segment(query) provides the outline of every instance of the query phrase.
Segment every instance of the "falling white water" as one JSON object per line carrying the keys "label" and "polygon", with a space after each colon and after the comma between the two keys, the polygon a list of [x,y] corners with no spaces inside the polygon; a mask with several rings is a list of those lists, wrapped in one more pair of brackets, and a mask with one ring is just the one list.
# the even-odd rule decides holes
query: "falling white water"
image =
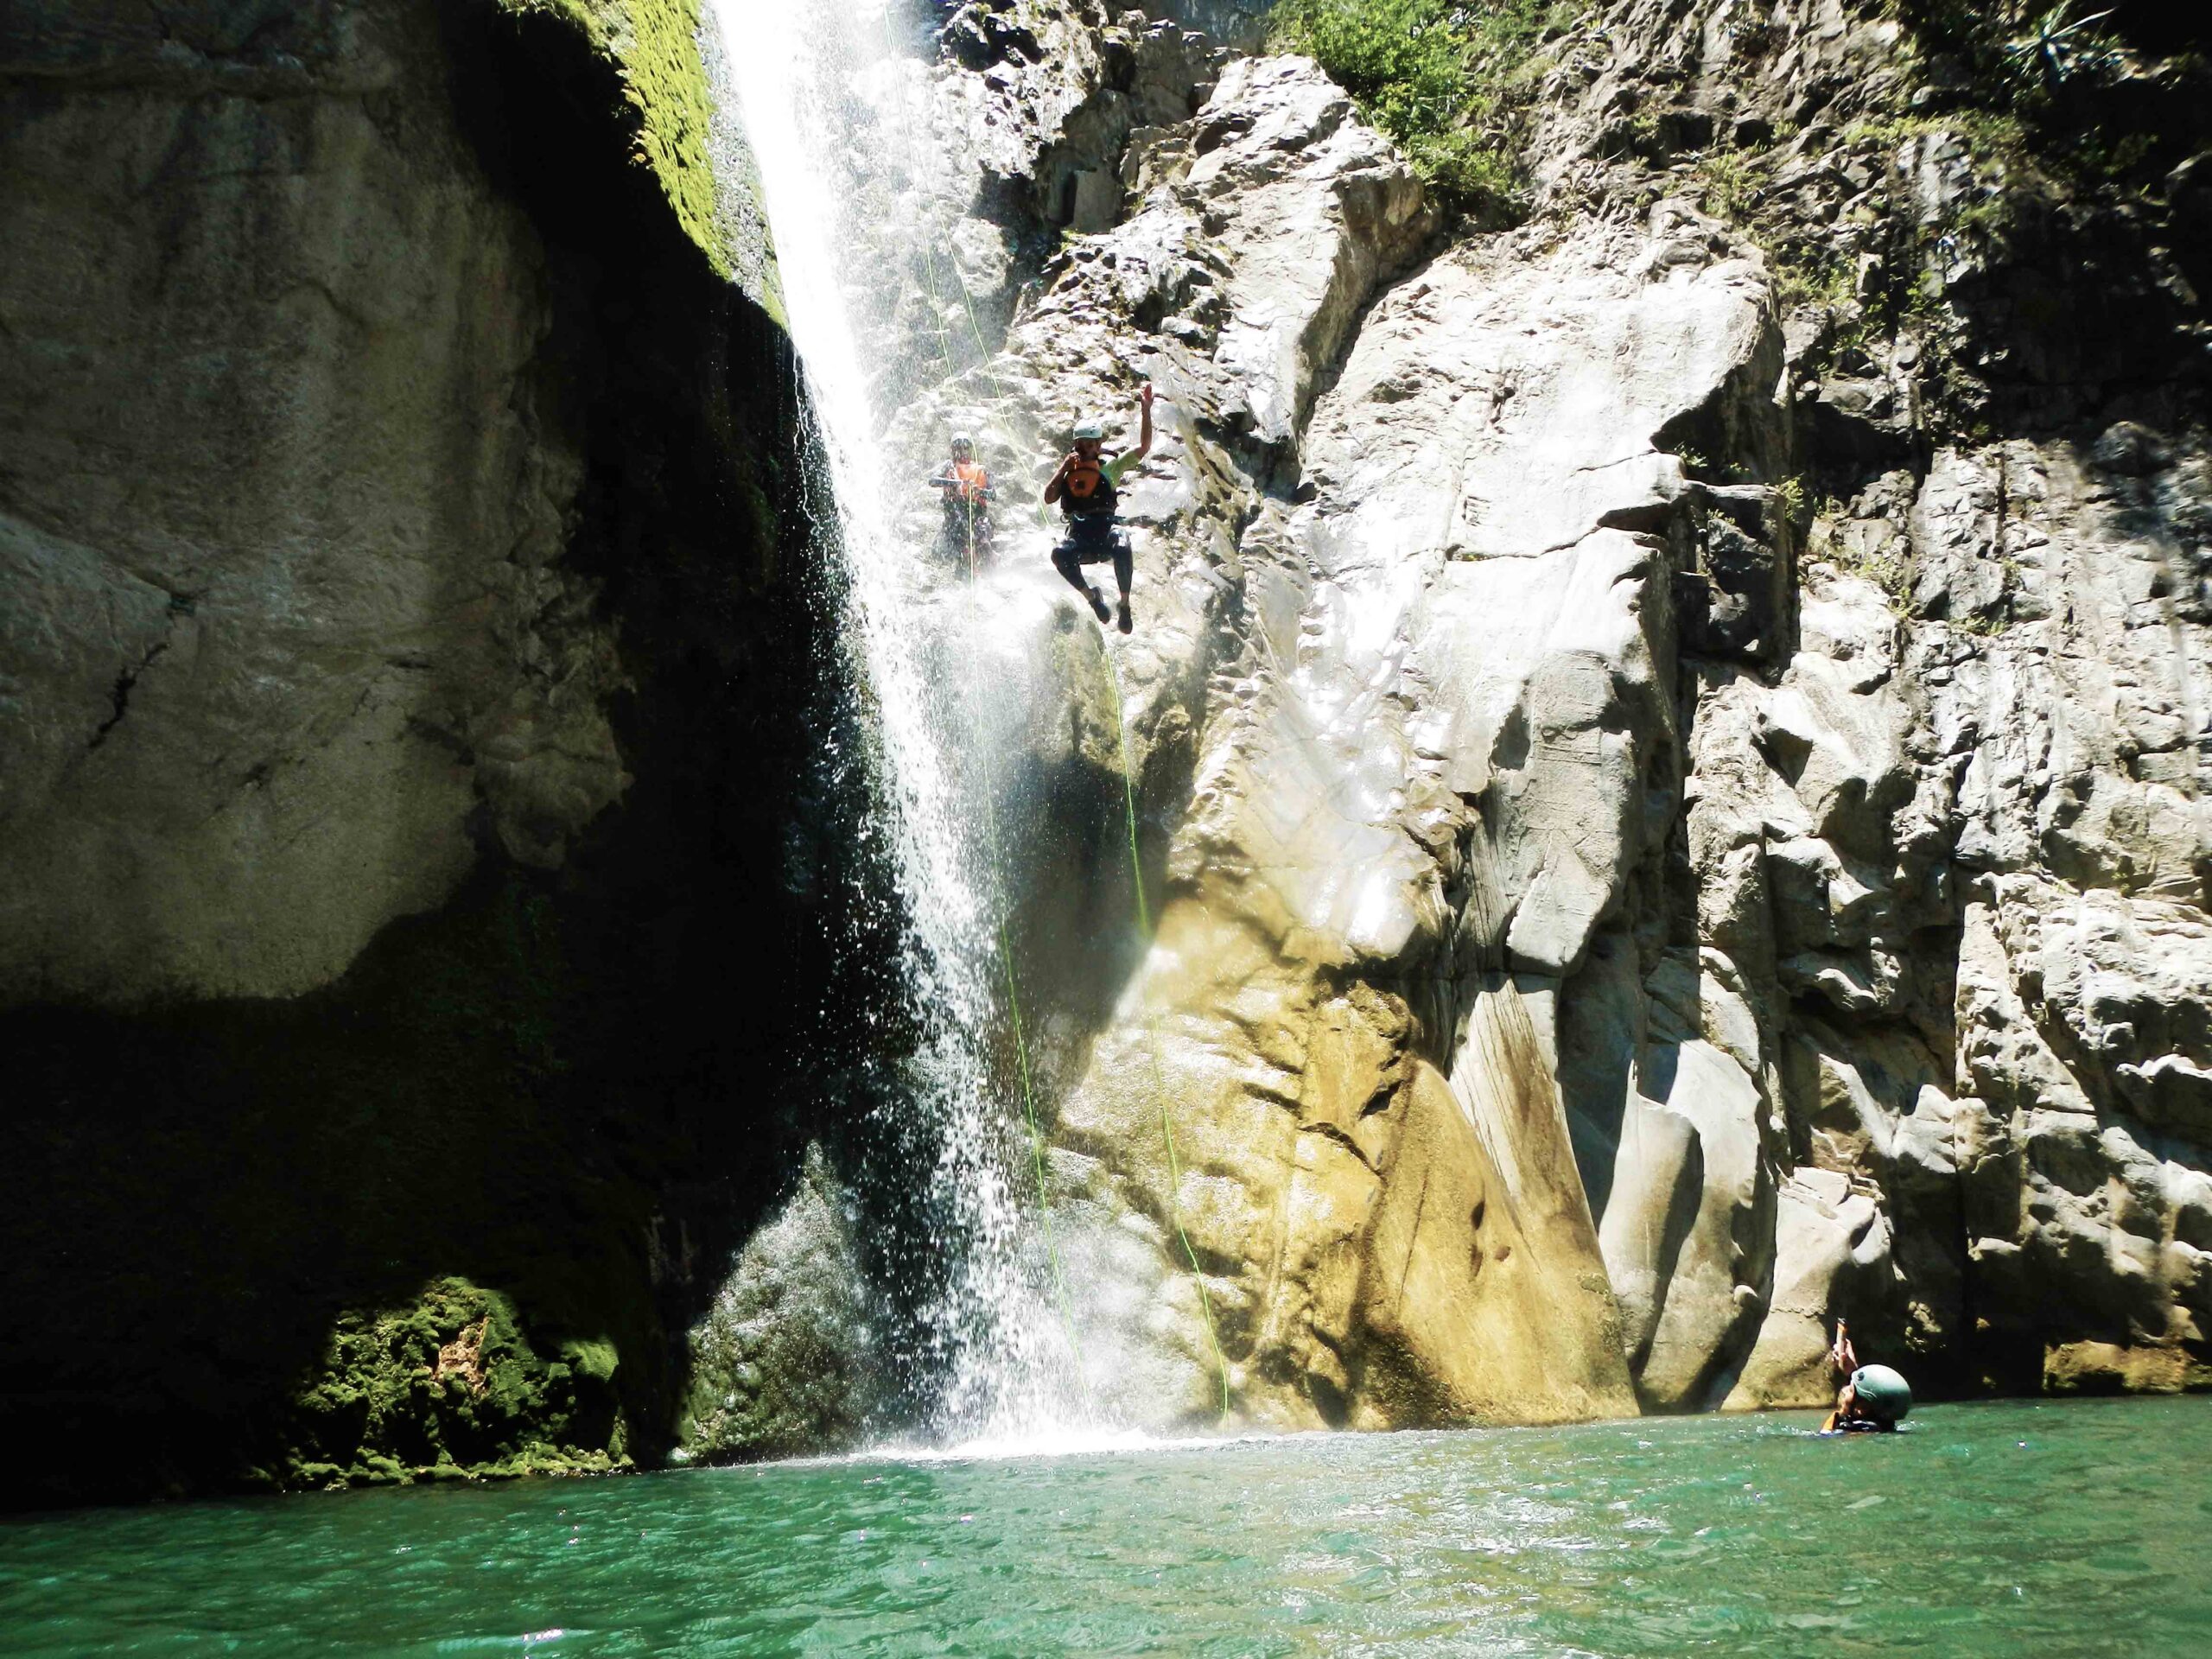
{"label": "falling white water", "polygon": [[872,696],[903,904],[912,925],[904,969],[928,1020],[901,1110],[919,1114],[938,1148],[931,1179],[939,1211],[952,1218],[950,1280],[939,1305],[925,1311],[946,1378],[933,1432],[949,1440],[1049,1440],[1078,1427],[1084,1382],[1049,1285],[1035,1214],[1011,1172],[1022,1167],[1020,1101],[988,1062],[990,1033],[1002,1028],[994,879],[988,852],[989,782],[963,758],[989,752],[999,734],[974,730],[989,699],[976,696],[991,656],[975,607],[926,602],[943,575],[929,549],[900,534],[893,505],[916,492],[929,457],[896,454],[884,435],[925,365],[898,361],[880,327],[864,344],[858,322],[880,321],[887,278],[933,253],[899,243],[927,233],[928,215],[900,212],[901,188],[931,165],[923,99],[929,79],[903,56],[907,30],[883,0],[711,0],[771,226],[792,336],[835,485],[838,524],[826,528],[849,575],[848,640]]}

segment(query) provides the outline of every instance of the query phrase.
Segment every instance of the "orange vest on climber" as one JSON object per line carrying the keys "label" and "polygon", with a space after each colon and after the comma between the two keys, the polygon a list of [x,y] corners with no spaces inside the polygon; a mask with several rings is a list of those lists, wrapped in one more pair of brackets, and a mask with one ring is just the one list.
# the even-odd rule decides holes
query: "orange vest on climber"
{"label": "orange vest on climber", "polygon": [[953,488],[949,493],[950,498],[981,505],[987,499],[989,483],[988,471],[978,463],[972,461],[955,461],[949,475],[953,481]]}
{"label": "orange vest on climber", "polygon": [[1065,474],[1061,505],[1070,518],[1088,518],[1115,513],[1118,505],[1117,493],[1112,479],[1102,461],[1075,457]]}

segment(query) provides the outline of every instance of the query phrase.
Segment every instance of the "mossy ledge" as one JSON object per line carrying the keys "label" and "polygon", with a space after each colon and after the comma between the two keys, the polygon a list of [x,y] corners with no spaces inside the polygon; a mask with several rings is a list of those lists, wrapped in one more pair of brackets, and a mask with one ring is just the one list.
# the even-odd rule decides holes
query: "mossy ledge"
{"label": "mossy ledge", "polygon": [[550,1354],[537,1351],[512,1297],[448,1275],[430,1281],[410,1303],[375,1313],[349,1311],[334,1322],[321,1364],[293,1399],[298,1428],[281,1468],[254,1471],[270,1486],[344,1485],[363,1479],[399,1482],[534,1474],[600,1473],[630,1466],[613,1382],[620,1357],[611,1341],[569,1338]]}
{"label": "mossy ledge", "polygon": [[711,99],[697,39],[701,12],[696,0],[493,0],[493,3],[524,18],[556,18],[578,32],[594,54],[613,65],[621,79],[622,99],[632,127],[633,156],[652,175],[684,234],[704,252],[719,274],[735,275],[718,212],[716,180],[710,160]]}

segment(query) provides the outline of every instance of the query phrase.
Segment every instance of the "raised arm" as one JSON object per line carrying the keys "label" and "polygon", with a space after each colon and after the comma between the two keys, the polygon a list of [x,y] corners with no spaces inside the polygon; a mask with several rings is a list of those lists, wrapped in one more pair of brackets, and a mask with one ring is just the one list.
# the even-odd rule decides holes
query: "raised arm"
{"label": "raised arm", "polygon": [[1847,1322],[1838,1319],[1835,1338],[1830,1353],[1831,1361],[1841,1374],[1847,1376],[1859,1369],[1853,1346],[1848,1336]]}
{"label": "raised arm", "polygon": [[1153,412],[1154,389],[1150,382],[1146,382],[1140,391],[1141,429],[1138,445],[1124,457],[1131,464],[1141,461],[1149,452],[1154,437]]}

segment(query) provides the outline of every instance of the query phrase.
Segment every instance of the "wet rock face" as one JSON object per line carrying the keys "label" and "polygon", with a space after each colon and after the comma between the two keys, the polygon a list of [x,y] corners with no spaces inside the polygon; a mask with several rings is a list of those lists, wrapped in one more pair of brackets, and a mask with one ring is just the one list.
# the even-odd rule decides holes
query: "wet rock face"
{"label": "wet rock face", "polygon": [[112,998],[296,993],[334,977],[382,924],[442,900],[477,857],[476,830],[526,864],[558,865],[569,837],[621,794],[626,777],[601,704],[623,677],[588,583],[558,563],[582,467],[578,440],[535,353],[551,321],[543,257],[522,213],[491,189],[454,118],[435,9],[397,5],[321,10],[194,7],[174,25],[79,30],[55,9],[10,34],[0,172],[12,229],[1,258],[0,616],[5,617],[7,779],[0,828],[0,995]]}
{"label": "wet rock face", "polygon": [[718,1460],[798,1455],[853,1443],[887,1392],[877,1363],[852,1199],[839,1189],[818,1147],[811,1147],[795,1189],[746,1242],[715,1300],[690,1336],[689,1401],[678,1429],[682,1457]]}
{"label": "wet rock face", "polygon": [[[1158,940],[1060,1101],[1056,1167],[1070,1254],[1104,1286],[1087,1340],[1117,1354],[1116,1408],[1148,1421],[1206,1413],[1226,1380],[1235,1408],[1268,1421],[1368,1424],[1599,1414],[1632,1408],[1621,1330],[1549,1057],[1558,983],[1663,830],[1672,772],[1670,577],[1712,502],[1654,442],[1669,423],[1716,412],[1771,375],[1780,346],[1755,275],[1680,207],[1598,251],[1551,259],[1532,245],[1440,260],[1360,315],[1434,226],[1414,180],[1309,63],[1257,59],[1230,65],[1198,112],[1138,158],[1147,193],[1116,229],[1072,245],[1011,332],[1007,358],[969,385],[1021,389],[990,416],[1049,431],[1147,377],[1160,389],[1162,443],[1130,493],[1146,625],[1103,712],[1079,654],[1065,692],[1074,725],[1121,720],[1140,776],[1169,742],[1191,744],[1192,799],[1171,847]],[[1118,767],[1120,734],[1109,728],[1088,753]],[[1623,347],[1654,337],[1670,377]],[[1693,252],[1659,257],[1688,225]]]}
{"label": "wet rock face", "polygon": [[[14,7],[0,35],[0,1041],[12,1058],[0,1148],[0,1325],[11,1333],[0,1422],[18,1453],[3,1498],[16,1505],[658,1460],[684,1403],[682,1342],[732,1247],[868,1087],[848,1011],[882,994],[829,981],[882,959],[849,910],[858,795],[802,523],[772,462],[798,452],[789,346],[765,311],[716,270],[648,156],[664,127],[628,102],[621,53],[576,10],[369,4]],[[664,48],[676,3],[614,7]]]}
{"label": "wet rock face", "polygon": [[[1132,766],[1165,880],[1156,941],[1064,1065],[1054,1169],[1137,1418],[1234,1409],[1268,1421],[1379,1424],[1818,1402],[1834,1319],[1935,1389],[2178,1387],[2205,1376],[2207,893],[2199,792],[2206,476],[2187,351],[2146,379],[2143,342],[2171,313],[2100,308],[2058,358],[2018,354],[2019,309],[1985,304],[2063,224],[1997,245],[1942,227],[2005,187],[1931,115],[1897,144],[1864,136],[1905,104],[1894,23],[1826,0],[1751,26],[1723,7],[1601,6],[1554,52],[1532,227],[1440,247],[1389,152],[1294,60],[1232,60],[1191,118],[1128,140],[1118,220],[1070,241],[1015,318],[997,372],[960,391],[1044,435],[1154,380],[1164,435],[1135,488],[1140,634],[1117,652],[1120,716],[1084,645],[1071,650],[1039,769]],[[1753,215],[1715,218],[1711,156],[1784,146]],[[1808,299],[1799,271],[1814,245],[1859,286]],[[1945,421],[1967,406],[2020,434],[1963,442]],[[1899,283],[1943,301],[1885,313],[1878,296]],[[2081,214],[2058,280],[2086,281]]]}

